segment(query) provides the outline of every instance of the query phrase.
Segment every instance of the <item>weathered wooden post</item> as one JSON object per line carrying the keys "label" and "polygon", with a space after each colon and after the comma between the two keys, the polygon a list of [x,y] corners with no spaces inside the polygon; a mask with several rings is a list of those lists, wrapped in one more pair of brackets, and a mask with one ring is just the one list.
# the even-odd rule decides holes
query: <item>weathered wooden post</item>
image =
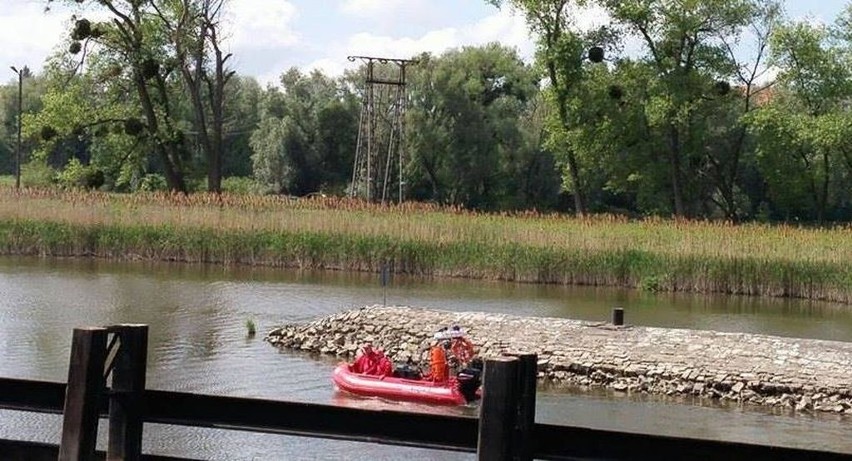
{"label": "weathered wooden post", "polygon": [[63,415],[63,423],[58,461],[88,461],[94,459],[96,446],[100,401],[104,388],[104,370],[106,355],[107,330],[103,328],[74,328],[69,366],[68,380]]}
{"label": "weathered wooden post", "polygon": [[119,338],[120,346],[112,364],[112,382],[109,400],[109,431],[107,461],[140,461],[142,453],[143,419],[142,410],[146,377],[148,325],[119,325],[108,329]]}
{"label": "weathered wooden post", "polygon": [[624,323],[624,309],[619,307],[615,307],[617,308],[613,308],[612,315],[612,324],[616,326],[622,326]]}
{"label": "weathered wooden post", "polygon": [[517,422],[515,432],[513,451],[513,459],[523,461],[532,461],[534,453],[533,438],[533,432],[535,424],[535,415],[538,359],[536,354],[517,354],[518,362],[517,376],[518,380],[518,395]]}
{"label": "weathered wooden post", "polygon": [[479,428],[477,454],[480,461],[507,461],[512,459],[513,436],[518,416],[518,379],[519,360],[514,357],[499,357],[486,360],[483,376],[483,392],[480,410]]}

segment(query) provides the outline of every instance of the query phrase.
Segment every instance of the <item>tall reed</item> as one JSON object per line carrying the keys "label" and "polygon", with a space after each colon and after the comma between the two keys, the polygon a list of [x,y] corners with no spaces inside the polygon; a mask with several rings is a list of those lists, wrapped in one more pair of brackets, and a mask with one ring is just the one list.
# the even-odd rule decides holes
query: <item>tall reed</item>
{"label": "tall reed", "polygon": [[807,298],[852,303],[852,227],[820,228],[652,219],[633,221],[611,215],[580,219],[534,213],[508,214],[480,214],[458,209],[408,203],[401,206],[382,206],[344,199],[293,200],[275,197],[152,194],[134,195],[27,190],[20,192],[0,187],[0,252],[10,254],[134,258],[193,262],[368,271],[378,271],[386,261],[398,273],[495,279],[525,282],[643,287],[654,290],[727,293]]}

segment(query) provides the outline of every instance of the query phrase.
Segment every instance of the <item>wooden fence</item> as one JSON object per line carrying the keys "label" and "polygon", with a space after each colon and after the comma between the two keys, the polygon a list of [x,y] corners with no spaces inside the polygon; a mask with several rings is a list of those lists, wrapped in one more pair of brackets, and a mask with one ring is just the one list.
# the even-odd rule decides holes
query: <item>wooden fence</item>
{"label": "wooden fence", "polygon": [[[123,325],[117,327],[75,329],[68,383],[62,383],[0,378],[0,409],[6,409],[63,415],[63,428],[60,446],[0,440],[1,459],[34,461],[49,460],[71,461],[97,459],[170,461],[175,459],[142,454],[141,443],[144,423],[154,423],[323,438],[476,453],[478,459],[491,461],[543,459],[564,460],[674,460],[678,459],[774,461],[793,460],[851,460],[850,454],[698,439],[671,437],[535,423],[535,387],[536,357],[532,355],[505,357],[487,361],[484,374],[485,388],[478,418],[357,409],[326,405],[148,390],[144,388],[145,353],[147,346],[147,326]],[[96,453],[95,442],[100,418],[109,418],[107,453]]]}

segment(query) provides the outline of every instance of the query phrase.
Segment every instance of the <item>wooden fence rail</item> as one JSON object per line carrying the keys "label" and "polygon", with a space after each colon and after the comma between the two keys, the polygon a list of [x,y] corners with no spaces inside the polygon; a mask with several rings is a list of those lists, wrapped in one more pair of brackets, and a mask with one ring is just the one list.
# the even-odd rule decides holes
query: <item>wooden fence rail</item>
{"label": "wooden fence rail", "polygon": [[[479,422],[477,418],[357,409],[325,405],[147,390],[144,394],[144,422],[347,440],[439,449],[474,453],[477,449]],[[849,454],[718,441],[621,432],[535,423],[532,432],[532,452],[535,459],[570,460],[576,459],[641,460],[705,459],[769,461],[798,460],[830,461],[852,459]],[[60,383],[0,378],[0,409],[60,414],[64,406],[66,384]],[[102,417],[108,416],[108,407],[103,405],[99,412]],[[50,458],[25,458],[30,460],[57,459],[54,451]]]}

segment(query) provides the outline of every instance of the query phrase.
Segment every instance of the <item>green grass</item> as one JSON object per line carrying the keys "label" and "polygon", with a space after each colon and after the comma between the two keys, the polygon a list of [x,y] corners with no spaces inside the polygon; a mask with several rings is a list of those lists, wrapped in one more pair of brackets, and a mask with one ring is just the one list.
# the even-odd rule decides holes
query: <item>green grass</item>
{"label": "green grass", "polygon": [[397,207],[383,207],[338,199],[296,200],[257,196],[226,196],[112,195],[100,193],[64,193],[30,190],[20,193],[0,187],[0,253],[11,254],[147,259],[378,272],[386,260],[395,272],[431,276],[451,276],[539,283],[600,285],[634,287],[654,291],[689,291],[806,298],[852,303],[852,231],[849,227],[828,229],[660,220],[631,221],[609,216],[581,219],[551,215],[529,214],[514,216],[479,214],[414,204]]}
{"label": "green grass", "polygon": [[247,337],[252,338],[256,336],[256,325],[254,320],[250,318],[246,320]]}

